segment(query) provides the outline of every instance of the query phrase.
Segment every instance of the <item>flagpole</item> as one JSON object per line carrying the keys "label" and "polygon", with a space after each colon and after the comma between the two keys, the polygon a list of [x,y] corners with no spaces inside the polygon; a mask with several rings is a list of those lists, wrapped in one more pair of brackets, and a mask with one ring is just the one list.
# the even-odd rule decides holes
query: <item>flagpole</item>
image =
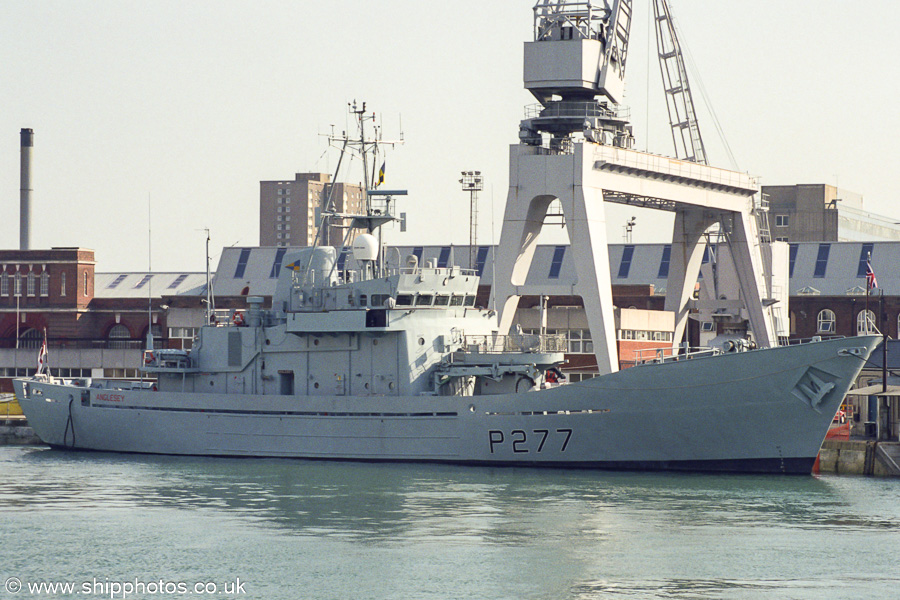
{"label": "flagpole", "polygon": [[865,334],[869,334],[868,304],[869,296],[871,286],[870,281],[870,277],[869,273],[871,269],[871,253],[867,253],[867,261],[866,284],[866,291],[865,310],[864,314],[865,330]]}

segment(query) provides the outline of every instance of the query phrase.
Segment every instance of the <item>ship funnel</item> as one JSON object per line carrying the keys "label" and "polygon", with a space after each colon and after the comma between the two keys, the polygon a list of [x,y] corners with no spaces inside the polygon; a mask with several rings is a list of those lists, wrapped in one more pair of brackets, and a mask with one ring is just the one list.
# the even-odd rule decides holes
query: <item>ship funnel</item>
{"label": "ship funnel", "polygon": [[32,192],[31,163],[33,143],[33,130],[29,128],[23,128],[20,133],[21,139],[20,182],[20,250],[30,250],[31,199]]}

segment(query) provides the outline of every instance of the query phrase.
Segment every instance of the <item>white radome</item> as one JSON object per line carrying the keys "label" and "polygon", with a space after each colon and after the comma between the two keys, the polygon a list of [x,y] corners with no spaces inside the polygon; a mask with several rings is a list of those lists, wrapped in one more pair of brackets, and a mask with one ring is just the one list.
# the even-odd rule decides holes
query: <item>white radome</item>
{"label": "white radome", "polygon": [[352,247],[353,256],[358,261],[375,261],[378,257],[378,248],[379,246],[377,238],[371,234],[366,233],[357,236],[354,241]]}

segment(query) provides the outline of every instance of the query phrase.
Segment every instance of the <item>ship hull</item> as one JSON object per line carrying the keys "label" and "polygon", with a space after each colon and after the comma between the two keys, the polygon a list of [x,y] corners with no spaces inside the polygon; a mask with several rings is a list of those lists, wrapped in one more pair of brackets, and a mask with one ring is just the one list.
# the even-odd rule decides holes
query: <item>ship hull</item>
{"label": "ship hull", "polygon": [[15,380],[16,393],[30,423],[44,442],[60,448],[179,455],[280,457],[340,460],[439,462],[477,465],[808,474],[835,413],[879,338],[867,336],[642,366],[590,380],[527,393],[467,396],[293,396],[183,393],[89,389],[34,380]]}

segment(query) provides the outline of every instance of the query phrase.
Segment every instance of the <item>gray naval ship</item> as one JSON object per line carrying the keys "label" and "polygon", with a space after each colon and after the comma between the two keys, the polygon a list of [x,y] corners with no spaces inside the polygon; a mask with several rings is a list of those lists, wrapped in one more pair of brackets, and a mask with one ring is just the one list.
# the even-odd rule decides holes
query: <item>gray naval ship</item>
{"label": "gray naval ship", "polygon": [[[837,409],[879,339],[873,335],[780,346],[773,312],[780,305],[772,279],[778,250],[761,232],[757,187],[746,175],[707,166],[695,144],[692,155],[679,160],[634,151],[630,127],[616,104],[623,91],[631,1],[592,3],[540,0],[535,8],[535,38],[525,46],[525,85],[541,103],[520,126],[520,141],[510,152],[510,189],[494,269],[493,310],[475,305],[479,281],[474,270],[420,263],[415,256],[386,260],[380,227],[394,220],[395,192],[380,191],[367,176],[367,209],[363,215],[339,214],[326,202],[320,234],[329,222],[346,226],[354,260],[342,261],[335,247],[320,244],[287,252],[269,309],[259,297],[247,297],[247,309],[202,328],[190,351],[147,348],[142,369],[156,380],[153,384],[94,380],[55,380],[44,375],[14,381],[17,397],[35,432],[51,447],[139,453],[592,468],[718,471],[808,474]],[[707,309],[722,317],[739,304],[754,345],[731,339],[726,346],[691,353],[677,345],[633,367],[619,371],[603,206],[608,201],[675,212],[666,308],[674,314],[676,343],[685,331],[708,228],[718,225],[735,265],[737,288],[720,290]],[[520,295],[556,293],[581,295],[593,341],[599,376],[582,382],[560,383],[556,375],[564,360],[564,338],[516,333],[511,323]],[[559,200],[574,256],[577,280],[563,290],[531,289],[525,279],[551,201]],[[356,143],[364,165],[376,165],[377,140],[365,140],[365,111],[353,108],[361,131]],[[672,88],[684,103],[686,79]],[[700,141],[692,123],[690,143]],[[664,61],[679,53],[666,50]]]}

